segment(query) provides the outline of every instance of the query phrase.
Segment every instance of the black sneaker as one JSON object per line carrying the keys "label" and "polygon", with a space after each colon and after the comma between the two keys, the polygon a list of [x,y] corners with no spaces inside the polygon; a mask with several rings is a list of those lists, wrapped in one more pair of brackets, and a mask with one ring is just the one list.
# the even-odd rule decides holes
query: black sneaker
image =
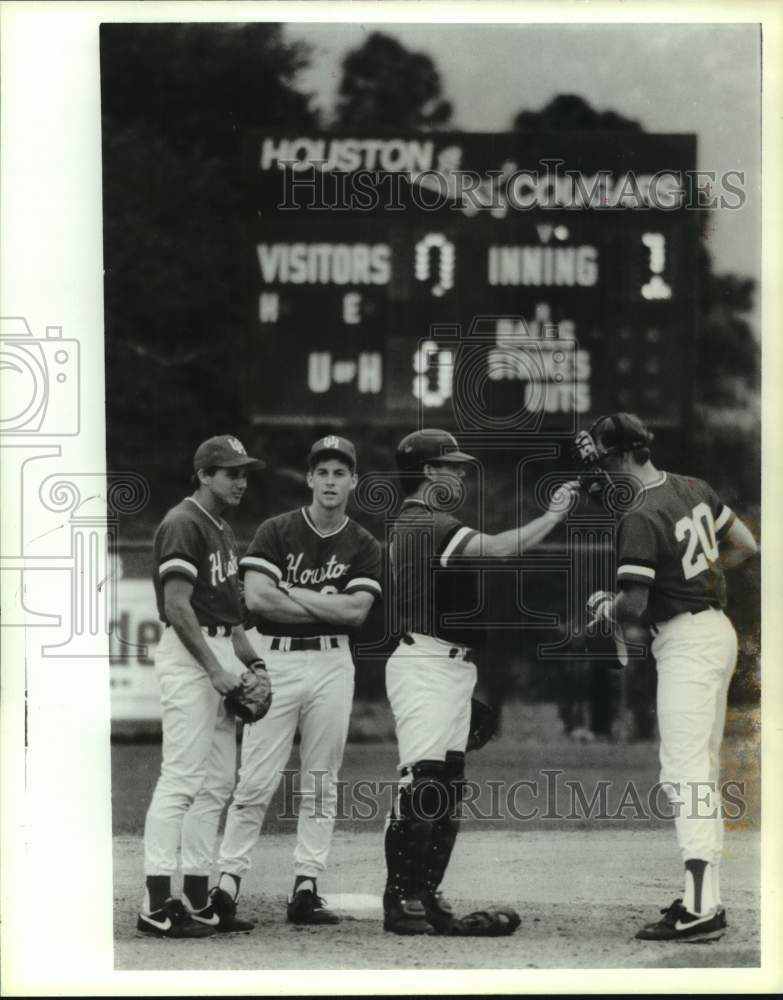
{"label": "black sneaker", "polygon": [[424,908],[426,919],[437,934],[451,934],[456,920],[452,905],[446,900],[440,892],[422,893],[421,900]]}
{"label": "black sneaker", "polygon": [[160,909],[149,914],[139,913],[137,921],[137,930],[142,933],[165,938],[202,938],[215,934],[216,928],[193,920],[180,899],[168,898]]}
{"label": "black sneaker", "polygon": [[287,903],[287,921],[296,924],[314,925],[335,924],[339,923],[339,917],[325,906],[324,901],[317,893],[309,889],[299,889]]}
{"label": "black sneaker", "polygon": [[668,908],[662,909],[663,919],[646,925],[637,932],[635,937],[642,940],[663,941],[681,940],[691,942],[700,942],[720,939],[726,928],[725,911],[716,909],[714,913],[704,916],[693,915],[683,905],[682,899],[678,898]]}
{"label": "black sneaker", "polygon": [[219,933],[251,931],[255,926],[254,922],[241,919],[236,916],[237,903],[228,892],[216,886],[209,893],[210,902],[208,906],[198,911],[190,911],[190,917],[201,924],[213,927]]}
{"label": "black sneaker", "polygon": [[385,892],[383,901],[384,909],[384,930],[401,935],[421,935],[434,933],[434,928],[428,921],[424,905],[420,899],[414,898],[400,898]]}

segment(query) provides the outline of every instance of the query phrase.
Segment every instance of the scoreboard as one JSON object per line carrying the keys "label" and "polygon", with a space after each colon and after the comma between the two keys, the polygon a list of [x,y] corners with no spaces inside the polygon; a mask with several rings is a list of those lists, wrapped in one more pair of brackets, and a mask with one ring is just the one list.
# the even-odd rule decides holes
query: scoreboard
{"label": "scoreboard", "polygon": [[694,136],[621,133],[503,134],[288,135],[254,133],[247,142],[247,217],[244,270],[248,290],[247,403],[255,421],[315,420],[340,425],[370,422],[413,424],[420,420],[464,430],[553,427],[570,430],[593,415],[615,409],[638,409],[650,424],[678,428],[687,417],[691,347],[695,331],[697,224],[687,205],[687,178],[697,164]]}

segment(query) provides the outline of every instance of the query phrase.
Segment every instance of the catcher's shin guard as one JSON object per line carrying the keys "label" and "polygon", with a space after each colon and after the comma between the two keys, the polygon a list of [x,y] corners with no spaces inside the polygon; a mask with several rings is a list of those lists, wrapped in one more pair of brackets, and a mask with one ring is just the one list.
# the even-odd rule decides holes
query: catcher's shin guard
{"label": "catcher's shin guard", "polygon": [[400,785],[397,806],[389,821],[385,839],[385,848],[387,867],[387,892],[400,898],[409,898],[422,892],[430,881],[429,871],[433,834],[438,823],[449,813],[450,799],[446,776],[446,765],[440,761],[421,761],[411,767],[402,779],[409,778],[408,782]]}
{"label": "catcher's shin guard", "polygon": [[458,834],[460,823],[459,810],[464,792],[464,753],[450,751],[447,755],[445,770],[448,792],[448,808],[434,823],[425,861],[423,887],[426,892],[433,893],[437,890],[445,875]]}

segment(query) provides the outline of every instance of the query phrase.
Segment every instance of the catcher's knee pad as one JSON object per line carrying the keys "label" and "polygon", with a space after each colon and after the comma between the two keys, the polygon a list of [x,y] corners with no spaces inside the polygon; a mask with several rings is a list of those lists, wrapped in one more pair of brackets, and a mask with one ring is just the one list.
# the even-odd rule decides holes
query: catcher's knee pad
{"label": "catcher's knee pad", "polygon": [[416,763],[410,768],[410,782],[406,805],[410,810],[410,816],[414,821],[430,823],[437,822],[451,811],[451,797],[447,762],[434,760],[424,760]]}

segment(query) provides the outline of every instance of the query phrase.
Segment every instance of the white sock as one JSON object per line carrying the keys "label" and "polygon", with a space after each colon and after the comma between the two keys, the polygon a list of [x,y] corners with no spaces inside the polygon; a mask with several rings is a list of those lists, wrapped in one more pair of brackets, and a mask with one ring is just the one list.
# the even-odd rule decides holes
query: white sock
{"label": "white sock", "polygon": [[709,873],[712,889],[712,893],[713,901],[716,906],[720,906],[722,903],[720,885],[720,861],[719,859],[709,865]]}
{"label": "white sock", "polygon": [[221,873],[218,885],[222,889],[228,893],[235,902],[237,900],[239,888],[237,882],[231,874],[223,872]]}
{"label": "white sock", "polygon": [[144,896],[142,905],[141,912],[146,915],[150,915],[152,911],[151,908],[151,901],[150,897],[149,890],[145,888]]}

